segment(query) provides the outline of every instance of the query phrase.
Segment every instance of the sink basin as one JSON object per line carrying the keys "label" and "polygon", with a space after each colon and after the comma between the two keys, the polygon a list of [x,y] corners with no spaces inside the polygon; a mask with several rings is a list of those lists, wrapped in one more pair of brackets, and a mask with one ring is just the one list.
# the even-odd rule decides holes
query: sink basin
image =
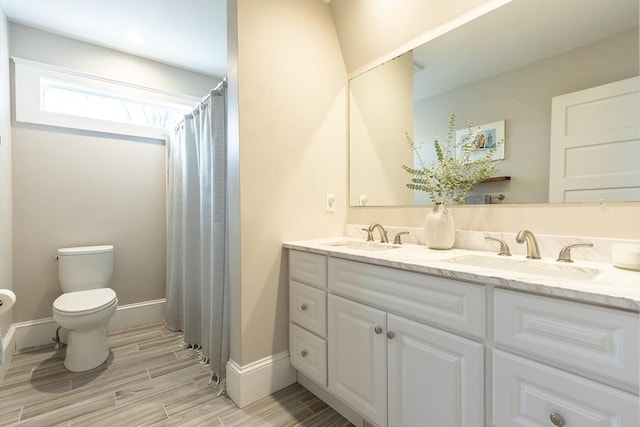
{"label": "sink basin", "polygon": [[338,242],[328,243],[327,245],[334,247],[342,247],[350,249],[360,250],[367,251],[380,251],[384,250],[397,249],[399,246],[393,246],[389,244],[373,242],[359,241],[342,241]]}
{"label": "sink basin", "polygon": [[493,257],[478,255],[464,255],[448,259],[446,261],[459,264],[473,266],[488,268],[535,275],[539,275],[561,279],[580,280],[589,280],[597,276],[601,271],[597,269],[564,264],[559,263],[555,264],[545,262],[540,260],[516,259],[505,257]]}

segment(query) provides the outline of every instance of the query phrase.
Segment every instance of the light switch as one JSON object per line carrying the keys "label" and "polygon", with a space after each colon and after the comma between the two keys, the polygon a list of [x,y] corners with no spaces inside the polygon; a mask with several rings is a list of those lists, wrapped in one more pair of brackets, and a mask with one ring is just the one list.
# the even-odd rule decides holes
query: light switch
{"label": "light switch", "polygon": [[335,194],[331,193],[327,193],[326,196],[326,204],[325,206],[326,212],[335,212]]}

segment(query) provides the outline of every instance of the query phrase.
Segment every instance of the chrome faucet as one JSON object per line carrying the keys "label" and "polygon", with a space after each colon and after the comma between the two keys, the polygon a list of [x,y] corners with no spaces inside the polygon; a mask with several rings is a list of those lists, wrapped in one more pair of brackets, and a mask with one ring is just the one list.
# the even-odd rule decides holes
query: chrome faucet
{"label": "chrome faucet", "polygon": [[383,243],[387,243],[389,242],[387,232],[381,224],[375,223],[371,225],[370,226],[368,230],[372,232],[377,228],[378,228],[380,236],[380,242]]}
{"label": "chrome faucet", "polygon": [[516,242],[521,244],[526,242],[527,248],[527,254],[526,258],[535,259],[541,259],[538,245],[534,235],[531,231],[527,230],[521,230],[516,237]]}

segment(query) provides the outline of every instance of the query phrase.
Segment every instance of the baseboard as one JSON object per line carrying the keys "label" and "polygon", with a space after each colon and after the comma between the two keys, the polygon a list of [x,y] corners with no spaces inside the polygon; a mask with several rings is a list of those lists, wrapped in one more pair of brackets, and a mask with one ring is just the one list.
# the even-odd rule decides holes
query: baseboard
{"label": "baseboard", "polygon": [[240,366],[234,360],[229,360],[226,365],[227,389],[228,396],[235,402],[238,407],[242,408],[287,386],[296,382],[296,371],[291,365],[289,359],[289,353],[287,351],[267,357],[244,366]]}
{"label": "baseboard", "polygon": [[[108,330],[114,330],[142,324],[161,321],[165,319],[166,299],[159,299],[137,303],[118,306],[117,310],[110,322],[108,326]],[[15,329],[15,350],[20,351],[32,347],[42,346],[52,343],[52,338],[55,336],[58,325],[52,317],[37,320],[15,323],[11,326]],[[66,342],[64,331],[62,331],[61,336],[62,342]]]}
{"label": "baseboard", "polygon": [[132,326],[161,321],[165,320],[166,316],[166,299],[162,299],[154,300],[120,306],[111,320],[108,327],[109,330],[114,330]]}
{"label": "baseboard", "polygon": [[15,351],[15,334],[16,328],[12,324],[6,334],[2,338],[2,362],[0,365],[0,386],[3,381],[7,371],[10,365],[13,355]]}

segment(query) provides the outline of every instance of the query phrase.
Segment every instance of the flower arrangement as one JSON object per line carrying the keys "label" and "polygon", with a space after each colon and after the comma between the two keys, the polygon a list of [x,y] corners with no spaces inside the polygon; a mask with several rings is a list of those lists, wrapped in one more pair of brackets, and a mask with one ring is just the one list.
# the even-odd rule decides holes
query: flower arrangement
{"label": "flower arrangement", "polygon": [[436,157],[428,168],[419,152],[423,144],[416,144],[409,134],[406,134],[409,145],[414,152],[419,167],[415,168],[403,164],[402,168],[412,176],[411,183],[406,184],[409,189],[427,192],[434,204],[444,204],[449,203],[462,204],[473,187],[478,183],[496,174],[497,169],[492,157],[498,147],[505,141],[500,139],[491,149],[487,149],[482,157],[471,159],[471,155],[476,149],[476,142],[481,132],[481,127],[473,129],[471,121],[467,121],[469,132],[458,142],[455,138],[455,114],[452,114],[449,123],[447,140],[444,146],[440,141],[439,137],[435,136],[434,143]]}

